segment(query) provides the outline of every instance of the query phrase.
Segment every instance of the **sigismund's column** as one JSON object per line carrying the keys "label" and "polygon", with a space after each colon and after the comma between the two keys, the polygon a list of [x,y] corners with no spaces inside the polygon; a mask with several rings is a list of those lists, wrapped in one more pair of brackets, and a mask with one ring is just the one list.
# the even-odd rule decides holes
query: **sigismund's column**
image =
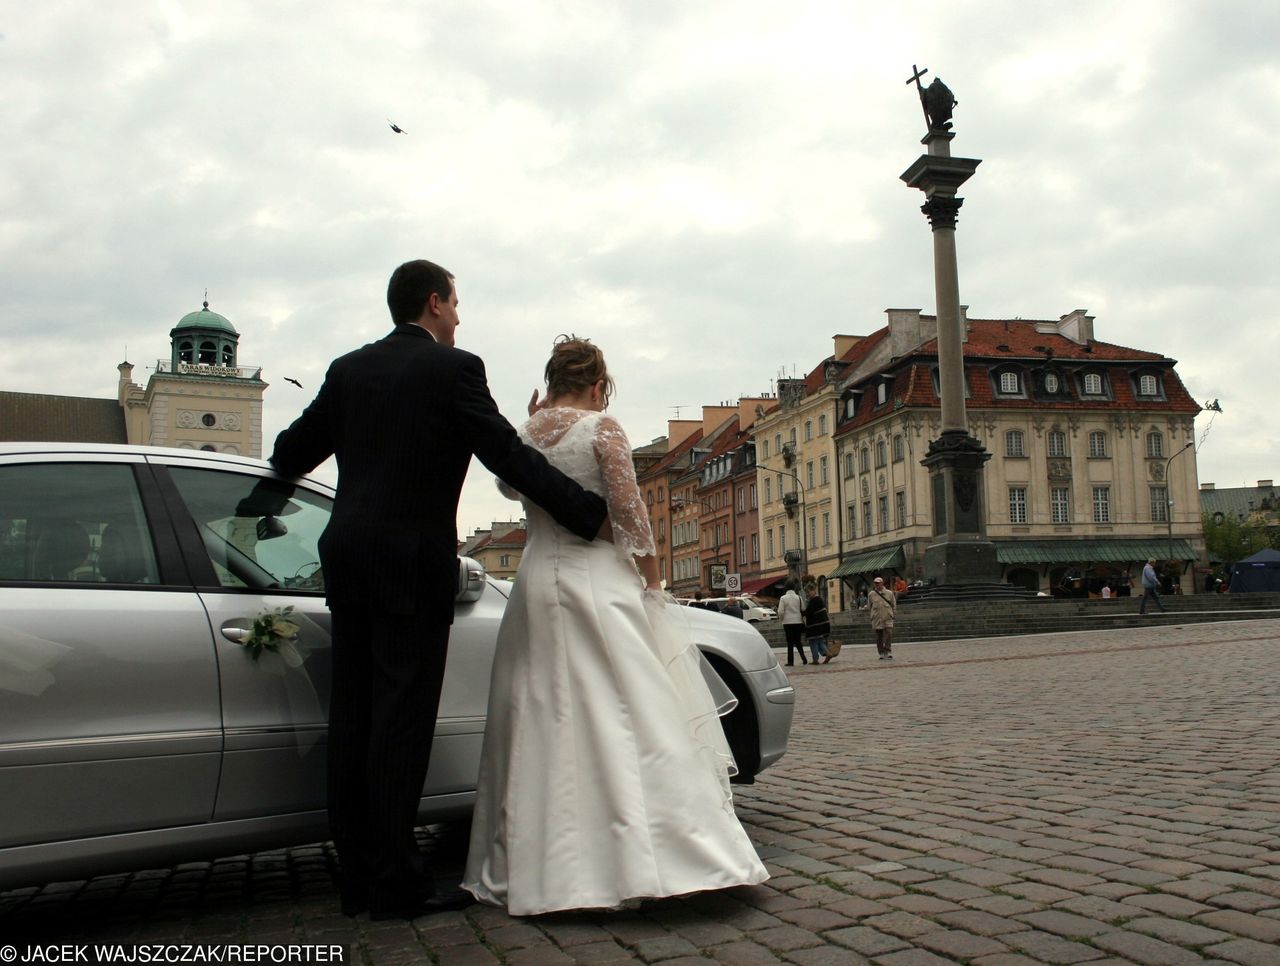
{"label": "sigismund's column", "polygon": [[926,90],[919,81],[925,72],[916,69],[911,79],[917,86],[929,131],[922,141],[927,153],[919,157],[900,177],[908,186],[922,190],[927,200],[921,208],[932,227],[936,300],[938,358],[941,405],[941,433],[930,445],[922,464],[930,469],[934,539],[925,552],[925,577],[940,585],[1000,582],[1001,574],[993,543],[986,536],[986,513],[983,504],[983,466],[990,456],[980,441],[968,433],[964,396],[963,337],[959,297],[955,232],[958,211],[963,201],[955,192],[976,171],[979,159],[953,158],[950,153],[952,110],[957,103],[947,86],[936,77]]}

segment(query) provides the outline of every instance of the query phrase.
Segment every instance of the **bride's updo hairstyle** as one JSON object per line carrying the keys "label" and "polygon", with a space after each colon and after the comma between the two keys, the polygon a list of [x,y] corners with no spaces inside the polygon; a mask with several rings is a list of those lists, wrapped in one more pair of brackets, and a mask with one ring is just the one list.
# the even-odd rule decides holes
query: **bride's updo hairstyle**
{"label": "bride's updo hairstyle", "polygon": [[556,340],[544,373],[549,398],[580,393],[603,380],[604,404],[606,408],[615,388],[614,382],[608,373],[602,351],[589,340],[571,335],[561,335]]}

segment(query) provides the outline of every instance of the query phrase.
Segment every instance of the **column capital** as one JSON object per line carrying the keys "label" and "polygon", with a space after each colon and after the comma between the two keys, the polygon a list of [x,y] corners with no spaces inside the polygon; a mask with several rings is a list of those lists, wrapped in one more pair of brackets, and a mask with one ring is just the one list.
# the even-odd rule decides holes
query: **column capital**
{"label": "column capital", "polygon": [[944,196],[934,195],[921,207],[921,211],[928,217],[932,230],[946,229],[955,230],[958,212],[963,202],[962,198],[951,196]]}

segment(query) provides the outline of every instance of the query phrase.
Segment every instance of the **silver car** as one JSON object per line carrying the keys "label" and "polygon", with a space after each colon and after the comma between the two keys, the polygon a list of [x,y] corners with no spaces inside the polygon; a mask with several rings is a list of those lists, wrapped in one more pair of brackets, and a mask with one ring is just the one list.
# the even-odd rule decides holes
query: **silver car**
{"label": "silver car", "polygon": [[[325,713],[330,689],[329,619],[316,547],[330,514],[334,490],[316,480],[282,480],[266,462],[219,454],[148,447],[0,442],[0,889],[325,839]],[[488,579],[478,563],[461,557],[456,609],[433,756],[418,814],[423,823],[466,817],[474,801],[491,663],[510,584]],[[744,622],[712,613],[686,612],[699,645],[739,698],[739,706],[723,723],[746,781],[784,755],[795,694],[761,634]],[[298,627],[296,638],[277,650],[253,651],[244,645],[274,614]],[[256,507],[264,486],[288,493],[285,510],[264,518]]]}

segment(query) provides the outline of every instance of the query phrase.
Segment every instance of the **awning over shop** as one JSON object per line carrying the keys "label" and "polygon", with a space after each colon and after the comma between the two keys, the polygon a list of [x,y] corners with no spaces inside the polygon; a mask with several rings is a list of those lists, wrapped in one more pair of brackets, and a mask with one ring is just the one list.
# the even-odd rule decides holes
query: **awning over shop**
{"label": "awning over shop", "polygon": [[905,567],[905,555],[901,544],[889,547],[885,547],[846,557],[831,574],[829,578],[839,578],[888,569],[892,569],[901,572]]}
{"label": "awning over shop", "polygon": [[786,579],[786,574],[747,580],[742,583],[741,593],[759,593],[768,588],[776,584],[780,590],[781,585]]}
{"label": "awning over shop", "polygon": [[1148,559],[1193,561],[1197,556],[1186,539],[1147,539],[1040,540],[995,541],[997,559],[1000,564],[1007,565],[1118,563],[1144,562]]}

